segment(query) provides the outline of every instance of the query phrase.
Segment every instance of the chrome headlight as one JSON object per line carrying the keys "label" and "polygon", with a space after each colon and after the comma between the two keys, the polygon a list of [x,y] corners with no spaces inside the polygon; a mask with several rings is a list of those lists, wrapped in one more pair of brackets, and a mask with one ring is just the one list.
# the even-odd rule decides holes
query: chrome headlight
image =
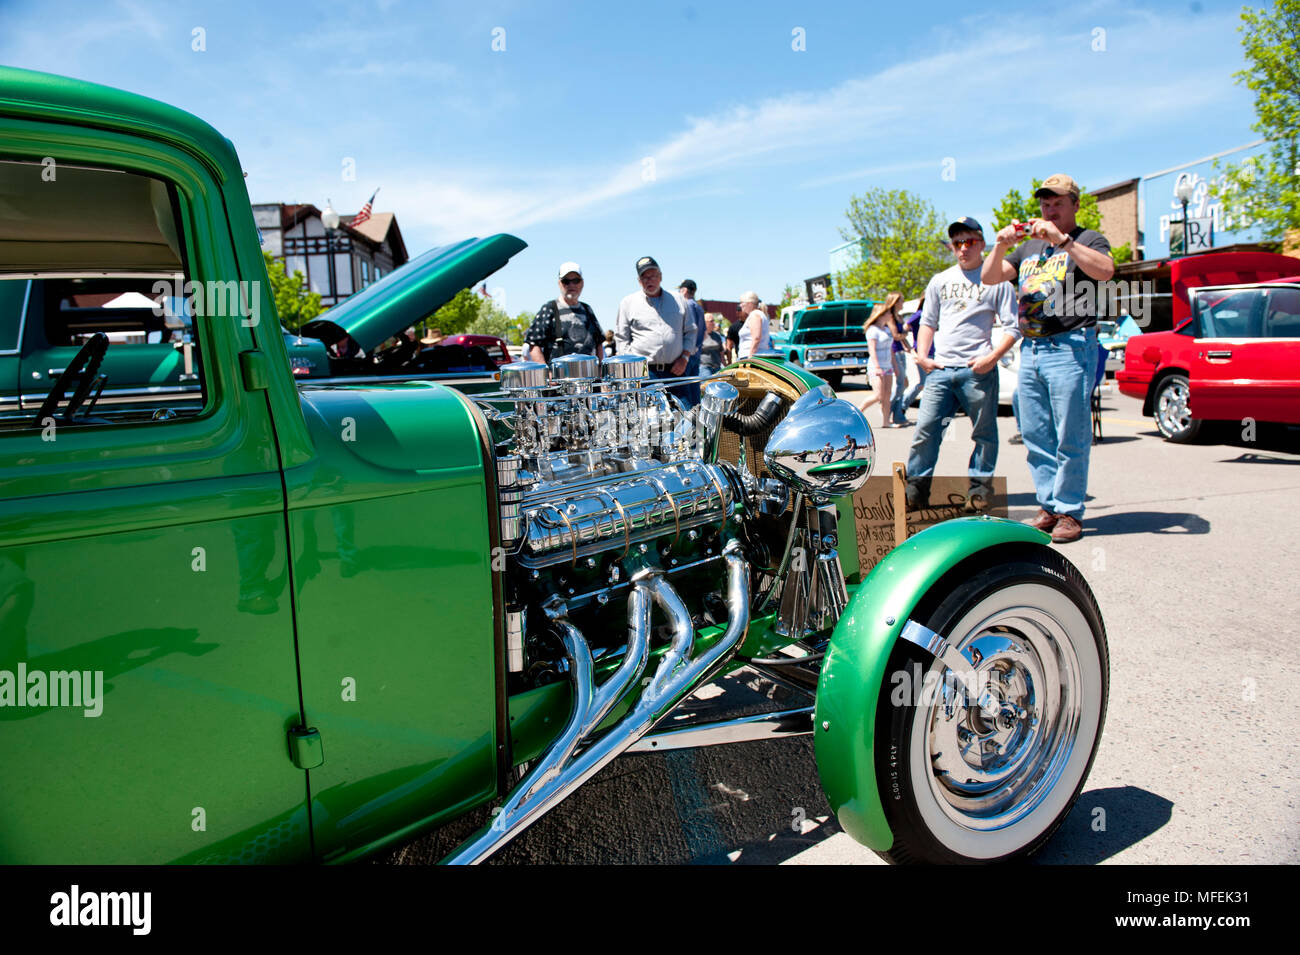
{"label": "chrome headlight", "polygon": [[874,438],[864,415],[853,404],[835,397],[829,386],[824,385],[808,392],[795,402],[786,416],[772,432],[764,452],[764,461],[769,471],[780,480],[815,500],[824,500],[852,493],[861,488],[869,478],[874,462]]}
{"label": "chrome headlight", "polygon": [[808,351],[808,361],[820,361],[826,359],[826,354],[825,350],[813,349]]}

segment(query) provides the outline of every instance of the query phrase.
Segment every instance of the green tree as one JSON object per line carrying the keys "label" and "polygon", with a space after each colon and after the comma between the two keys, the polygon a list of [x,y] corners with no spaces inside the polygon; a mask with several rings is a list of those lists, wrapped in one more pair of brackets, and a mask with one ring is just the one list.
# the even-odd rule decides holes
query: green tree
{"label": "green tree", "polygon": [[778,311],[794,302],[804,296],[805,292],[801,285],[796,285],[786,284],[783,290],[782,296],[778,307]]}
{"label": "green tree", "polygon": [[478,316],[463,330],[469,334],[490,335],[504,339],[512,345],[521,345],[523,335],[534,316],[529,312],[522,312],[513,319],[491,299],[480,298],[480,302]]}
{"label": "green tree", "polygon": [[319,293],[309,292],[304,288],[305,278],[301,271],[295,270],[292,275],[288,275],[282,262],[264,250],[263,253],[271,289],[279,319],[284,327],[295,332],[303,325],[319,315],[325,310]]}
{"label": "green tree", "polygon": [[932,276],[953,262],[945,243],[944,221],[930,202],[908,191],[872,188],[860,196],[852,197],[845,214],[851,227],[839,230],[846,241],[860,240],[860,261],[834,277],[834,285],[842,298],[880,298],[892,291],[899,291],[905,299],[919,296]]}
{"label": "green tree", "polygon": [[[1025,222],[1033,218],[1041,218],[1041,208],[1034,194],[1042,186],[1042,179],[1033,178],[1027,194],[1023,194],[1012,188],[994,210],[994,232],[998,231],[1015,221]],[[1086,193],[1081,190],[1079,208],[1076,214],[1076,222],[1084,228],[1101,231],[1101,216],[1095,196]],[[987,236],[991,242],[993,236]]]}
{"label": "green tree", "polygon": [[464,332],[480,316],[480,307],[484,299],[474,291],[467,288],[460,291],[449,301],[437,310],[432,317],[426,320],[425,325],[438,328],[447,336]]}
{"label": "green tree", "polygon": [[1290,230],[1300,229],[1300,0],[1274,0],[1273,10],[1244,8],[1239,26],[1248,67],[1235,73],[1236,82],[1243,83],[1255,94],[1256,129],[1267,141],[1267,154],[1216,167],[1224,172],[1222,181],[1211,185],[1211,194],[1223,200],[1226,219],[1236,228],[1258,223],[1266,239],[1282,240]]}
{"label": "green tree", "polygon": [[1133,255],[1130,244],[1126,243],[1112,249],[1112,256],[1113,260],[1117,265],[1132,261]]}

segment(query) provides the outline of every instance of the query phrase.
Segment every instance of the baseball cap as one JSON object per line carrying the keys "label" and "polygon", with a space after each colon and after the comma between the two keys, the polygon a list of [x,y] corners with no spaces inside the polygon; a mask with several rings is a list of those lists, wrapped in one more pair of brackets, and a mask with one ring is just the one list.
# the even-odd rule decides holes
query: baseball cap
{"label": "baseball cap", "polygon": [[571,261],[566,261],[559,267],[558,278],[561,278],[571,272],[576,273],[581,277],[582,273],[581,269],[578,263]]}
{"label": "baseball cap", "polygon": [[1043,181],[1040,187],[1034,194],[1036,198],[1041,198],[1045,193],[1049,195],[1070,195],[1077,200],[1080,194],[1079,186],[1070,176],[1062,174],[1053,174]]}
{"label": "baseball cap", "polygon": [[638,277],[651,268],[658,269],[659,265],[653,257],[645,256],[638,259],[636,263],[636,270]]}
{"label": "baseball cap", "polygon": [[950,223],[947,230],[950,238],[956,233],[960,231],[972,231],[977,233],[983,238],[983,229],[979,222],[973,218],[968,216],[954,221]]}
{"label": "baseball cap", "polygon": [[694,293],[697,291],[697,285],[694,280],[687,279],[680,282],[678,288],[685,288]]}

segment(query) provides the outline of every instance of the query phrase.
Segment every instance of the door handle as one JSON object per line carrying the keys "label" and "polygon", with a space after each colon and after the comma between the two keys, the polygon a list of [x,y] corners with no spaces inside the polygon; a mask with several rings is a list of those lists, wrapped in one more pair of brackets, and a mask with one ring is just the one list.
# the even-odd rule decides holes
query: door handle
{"label": "door handle", "polygon": [[48,375],[51,377],[56,377],[66,371],[66,367],[62,368],[48,368]]}
{"label": "door handle", "polygon": [[1212,360],[1217,359],[1230,359],[1232,355],[1232,350],[1214,350],[1212,351],[1207,351],[1206,356],[1207,358]]}

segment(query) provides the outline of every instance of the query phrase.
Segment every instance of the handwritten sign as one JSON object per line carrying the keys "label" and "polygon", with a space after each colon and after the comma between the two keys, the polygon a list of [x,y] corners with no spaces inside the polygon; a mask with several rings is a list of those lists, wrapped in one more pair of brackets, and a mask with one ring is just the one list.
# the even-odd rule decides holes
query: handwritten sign
{"label": "handwritten sign", "polygon": [[[897,525],[901,523],[903,496],[901,481],[887,474],[871,478],[852,498],[857,538],[860,573],[864,576],[897,545]],[[993,477],[994,496],[988,509],[977,512],[968,502],[969,478],[935,476],[932,482],[929,507],[906,512],[906,536],[910,537],[929,526],[954,518],[979,514],[1007,517],[1006,477]]]}

